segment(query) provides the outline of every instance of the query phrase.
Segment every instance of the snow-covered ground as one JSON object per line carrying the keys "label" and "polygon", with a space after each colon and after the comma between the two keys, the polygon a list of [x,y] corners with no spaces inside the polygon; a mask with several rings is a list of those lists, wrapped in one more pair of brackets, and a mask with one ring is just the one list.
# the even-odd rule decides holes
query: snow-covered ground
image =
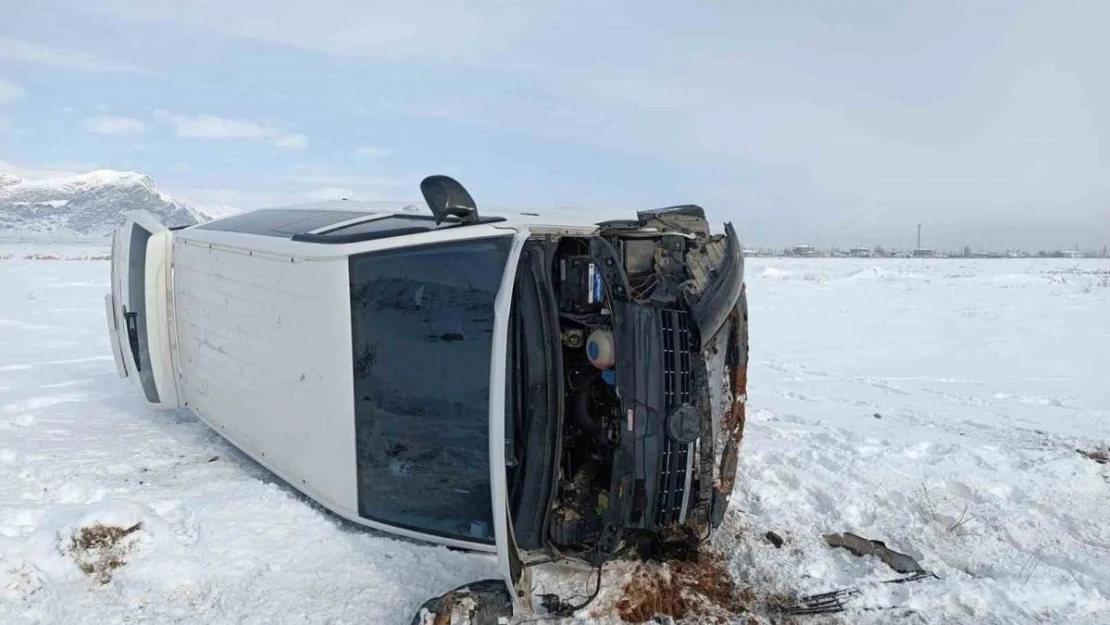
{"label": "snow-covered ground", "polygon": [[[714,539],[742,583],[769,594],[818,592],[853,585],[865,591],[837,621],[935,623],[1110,623],[1110,468],[1078,454],[1110,442],[1110,261],[806,260],[758,258],[747,261],[752,353],[748,426],[734,504],[726,526]],[[46,250],[63,257],[88,255],[89,248],[28,249],[0,246],[0,623],[182,622],[187,623],[405,623],[422,601],[460,584],[497,574],[490,558],[390,538],[344,524],[294,493],[187,414],[154,411],[115,372],[104,331],[102,296],[108,289],[108,262],[29,260],[23,257]],[[877,560],[825,547],[821,534],[849,530],[910,554],[941,578],[902,585],[874,585],[898,576]],[[81,529],[97,522],[127,528],[109,583],[82,571],[113,555],[82,549]],[[614,584],[590,608],[603,613],[620,592]],[[783,536],[786,545],[777,550],[762,537],[770,529]]]}
{"label": "snow-covered ground", "polygon": [[[1100,465],[1076,452],[1110,444],[1110,262],[1023,260],[878,260],[864,261],[753,259],[748,263],[752,337],[749,422],[735,501],[740,534],[732,564],[747,579],[779,589],[821,591],[898,576],[874,559],[863,560],[821,544],[822,533],[851,531],[913,556],[943,579],[869,589],[856,604],[873,607],[897,605],[916,614],[908,623],[1110,623],[1110,465]],[[887,622],[892,612],[881,610],[851,614],[849,622]],[[758,539],[771,529],[788,541],[779,551]]]}

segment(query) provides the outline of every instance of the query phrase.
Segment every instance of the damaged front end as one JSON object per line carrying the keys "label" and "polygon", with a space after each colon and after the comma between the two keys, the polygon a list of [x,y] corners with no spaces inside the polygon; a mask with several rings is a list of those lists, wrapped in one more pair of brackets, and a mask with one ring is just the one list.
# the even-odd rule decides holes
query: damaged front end
{"label": "damaged front end", "polygon": [[[721,522],[732,488],[743,425],[747,359],[747,315],[740,244],[730,223],[723,234],[711,235],[701,207],[684,206],[639,213],[637,221],[603,223],[598,236],[572,243],[561,241],[555,260],[554,280],[559,293],[586,290],[585,298],[560,297],[560,326],[566,414],[561,440],[560,477],[554,497],[547,537],[561,550],[581,550],[588,560],[601,561],[630,546],[642,555],[678,556],[691,550]],[[575,274],[566,270],[568,264],[586,267],[586,289],[578,288]]]}
{"label": "damaged front end", "polygon": [[[748,334],[743,255],[732,224],[713,235],[700,206],[682,206],[637,213],[637,220],[605,222],[592,229],[531,227],[516,266],[506,340],[504,446],[506,526],[498,544],[505,582],[518,614],[532,612],[531,566],[568,557],[597,566],[613,558],[687,559],[722,521],[732,492],[745,417]],[[489,592],[477,605],[502,605],[504,596]],[[468,607],[475,594],[455,593]],[[557,601],[568,614],[580,607]]]}

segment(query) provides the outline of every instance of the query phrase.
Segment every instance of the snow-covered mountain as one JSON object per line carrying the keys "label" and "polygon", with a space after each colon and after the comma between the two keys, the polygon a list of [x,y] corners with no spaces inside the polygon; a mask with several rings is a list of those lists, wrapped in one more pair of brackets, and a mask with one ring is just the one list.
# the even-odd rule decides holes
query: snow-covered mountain
{"label": "snow-covered mountain", "polygon": [[168,226],[191,225],[208,219],[202,212],[160,191],[149,176],[138,173],[109,170],[99,170],[79,175],[33,181],[27,181],[14,174],[0,172],[0,233],[75,235],[104,235],[121,223],[129,210],[145,209]]}

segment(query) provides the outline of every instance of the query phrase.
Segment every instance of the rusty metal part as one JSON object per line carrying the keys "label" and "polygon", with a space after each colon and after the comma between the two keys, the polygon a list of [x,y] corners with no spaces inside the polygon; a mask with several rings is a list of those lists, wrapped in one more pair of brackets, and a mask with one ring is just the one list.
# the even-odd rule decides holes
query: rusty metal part
{"label": "rusty metal part", "polygon": [[731,493],[735,483],[739,449],[741,445],[746,421],[746,398],[748,361],[748,326],[746,292],[746,284],[741,288],[741,296],[737,306],[729,315],[730,339],[728,361],[731,398],[731,406],[722,417],[722,430],[728,436],[721,462],[716,487],[719,495],[727,498]]}
{"label": "rusty metal part", "polygon": [[734,345],[737,356],[737,361],[731,364],[731,387],[733,398],[733,403],[729,425],[732,435],[738,446],[742,443],[746,414],[748,359],[748,327],[745,285],[741,291],[741,301],[740,310],[734,310],[730,319],[733,329]]}

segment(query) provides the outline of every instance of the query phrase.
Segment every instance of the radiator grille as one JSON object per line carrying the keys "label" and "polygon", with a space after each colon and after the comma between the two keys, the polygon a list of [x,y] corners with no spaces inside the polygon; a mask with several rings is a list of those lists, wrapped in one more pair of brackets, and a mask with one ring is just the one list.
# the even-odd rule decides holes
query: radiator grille
{"label": "radiator grille", "polygon": [[[678,310],[667,310],[662,312],[662,328],[664,392],[666,411],[668,415],[682,405],[690,402],[690,381],[691,377],[690,354],[690,340],[686,313]],[[656,514],[656,521],[659,526],[668,526],[679,521],[683,502],[686,495],[685,489],[687,468],[691,445],[677,443],[666,437],[660,459],[659,487]]]}

